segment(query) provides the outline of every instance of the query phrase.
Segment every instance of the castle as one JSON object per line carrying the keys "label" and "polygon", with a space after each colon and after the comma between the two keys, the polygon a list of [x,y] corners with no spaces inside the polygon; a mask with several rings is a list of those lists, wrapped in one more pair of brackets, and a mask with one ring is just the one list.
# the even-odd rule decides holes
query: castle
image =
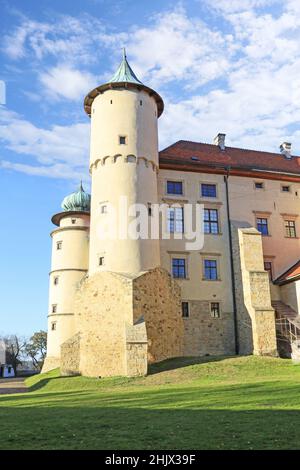
{"label": "castle", "polygon": [[[85,98],[84,109],[91,119],[90,172],[92,180],[91,198],[81,187],[62,201],[62,211],[53,216],[52,221],[57,227],[52,232],[52,259],[50,279],[47,356],[43,371],[59,367],[64,375],[79,374],[96,377],[119,375],[134,376],[147,374],[148,363],[181,356],[251,354],[276,356],[282,350],[296,356],[299,344],[298,316],[300,305],[299,217],[300,209],[300,159],[291,155],[291,145],[286,142],[281,145],[279,154],[227,147],[224,134],[218,134],[212,145],[180,140],[159,153],[157,122],[165,105],[159,94],[140,82],[129,65],[125,53],[120,66],[110,81],[92,90]],[[170,237],[101,237],[103,227],[115,229],[120,234],[122,213],[117,219],[112,219],[112,212],[119,207],[123,197],[129,206],[145,208],[148,222],[153,219],[156,205],[163,204],[166,209],[166,227]],[[204,245],[197,249],[189,248],[183,236],[187,226],[187,204],[201,207]],[[134,215],[126,213],[127,222]]]}

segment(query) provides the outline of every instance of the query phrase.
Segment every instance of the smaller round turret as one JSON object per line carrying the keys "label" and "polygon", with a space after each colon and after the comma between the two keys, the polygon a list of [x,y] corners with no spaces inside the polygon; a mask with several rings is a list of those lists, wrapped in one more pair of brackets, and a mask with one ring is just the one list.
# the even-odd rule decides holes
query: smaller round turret
{"label": "smaller round turret", "polygon": [[63,211],[53,216],[52,221],[57,227],[51,232],[52,242],[52,257],[49,287],[48,337],[47,344],[47,356],[43,370],[46,371],[59,365],[60,357],[60,346],[75,334],[74,305],[75,296],[80,282],[88,270],[89,235],[90,215],[90,208],[91,196],[84,191],[81,182],[78,190],[63,199],[61,206]]}

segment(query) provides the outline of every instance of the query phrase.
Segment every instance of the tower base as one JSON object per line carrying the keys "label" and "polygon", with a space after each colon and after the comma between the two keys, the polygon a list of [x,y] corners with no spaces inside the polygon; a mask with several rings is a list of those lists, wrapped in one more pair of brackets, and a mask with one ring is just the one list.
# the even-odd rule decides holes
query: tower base
{"label": "tower base", "polygon": [[121,376],[137,376],[146,375],[148,363],[161,361],[168,358],[183,356],[183,337],[184,331],[181,313],[181,301],[180,288],[165,269],[156,268],[150,271],[141,273],[135,277],[123,274],[108,272],[97,273],[86,279],[77,295],[75,303],[75,318],[77,334],[61,345],[61,375],[70,375],[79,374],[92,377]]}

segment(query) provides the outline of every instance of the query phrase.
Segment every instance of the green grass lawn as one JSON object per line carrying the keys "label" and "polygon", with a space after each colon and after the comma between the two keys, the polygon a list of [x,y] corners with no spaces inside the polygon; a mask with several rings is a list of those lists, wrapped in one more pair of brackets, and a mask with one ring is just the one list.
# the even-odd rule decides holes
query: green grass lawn
{"label": "green grass lawn", "polygon": [[95,379],[79,377],[63,378],[55,371],[27,379],[30,393],[0,396],[0,449],[197,449],[300,449],[300,365],[295,365],[289,360],[255,357],[226,358],[190,358],[170,360],[153,366],[148,376],[144,378],[131,378]]}

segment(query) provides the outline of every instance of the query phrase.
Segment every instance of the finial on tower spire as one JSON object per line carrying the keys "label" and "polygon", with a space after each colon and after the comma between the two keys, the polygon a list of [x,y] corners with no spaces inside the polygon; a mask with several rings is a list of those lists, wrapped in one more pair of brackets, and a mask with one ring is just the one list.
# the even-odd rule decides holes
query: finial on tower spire
{"label": "finial on tower spire", "polygon": [[120,64],[118,69],[114,76],[110,79],[108,83],[112,83],[116,82],[123,83],[125,82],[138,84],[142,85],[142,83],[136,76],[130,66],[127,60],[126,51],[125,47],[123,47],[123,55],[121,64]]}

